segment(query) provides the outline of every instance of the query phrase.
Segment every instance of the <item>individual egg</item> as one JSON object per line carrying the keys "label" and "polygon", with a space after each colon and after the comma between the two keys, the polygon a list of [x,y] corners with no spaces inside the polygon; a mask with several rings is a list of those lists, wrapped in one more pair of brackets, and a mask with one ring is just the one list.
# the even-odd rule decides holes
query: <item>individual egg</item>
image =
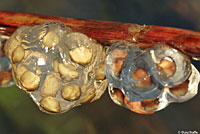
{"label": "individual egg", "polygon": [[191,63],[189,58],[188,57],[177,50],[161,44],[162,45],[157,45],[153,47],[147,52],[148,64],[150,68],[155,79],[160,82],[165,86],[170,86],[168,87],[174,86],[180,84],[184,81],[188,79],[188,78],[191,73]]}
{"label": "individual egg", "polygon": [[84,65],[90,63],[92,59],[93,55],[94,52],[92,48],[93,46],[92,44],[93,42],[90,38],[85,35],[81,33],[75,32],[71,33],[69,33],[66,37],[66,45],[70,51],[69,52],[70,56],[74,62],[78,63],[79,64]]}

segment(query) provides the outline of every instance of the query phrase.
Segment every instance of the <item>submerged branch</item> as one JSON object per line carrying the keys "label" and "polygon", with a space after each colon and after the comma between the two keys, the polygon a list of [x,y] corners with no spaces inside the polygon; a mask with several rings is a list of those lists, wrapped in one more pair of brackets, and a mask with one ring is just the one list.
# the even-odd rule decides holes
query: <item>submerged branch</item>
{"label": "submerged branch", "polygon": [[18,13],[14,12],[0,11],[0,34],[6,35],[10,35],[14,32],[17,27],[24,25],[34,25],[41,24],[48,21],[59,21],[70,27],[74,31],[83,33],[92,38],[96,40],[103,45],[110,45],[110,43],[117,40],[126,41],[142,48],[146,48],[151,47],[160,43],[165,44],[178,49],[189,56],[196,57],[200,57],[200,32],[176,28],[157,26],[151,26],[143,25],[143,26],[135,24],[104,21],[87,20],[83,19],[66,18],[50,16],[39,15],[26,13]]}

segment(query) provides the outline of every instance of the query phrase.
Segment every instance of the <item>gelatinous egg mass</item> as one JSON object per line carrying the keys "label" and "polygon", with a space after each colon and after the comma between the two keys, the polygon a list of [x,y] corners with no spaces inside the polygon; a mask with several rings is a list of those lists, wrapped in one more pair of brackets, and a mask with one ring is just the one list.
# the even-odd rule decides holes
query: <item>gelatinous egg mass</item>
{"label": "gelatinous egg mass", "polygon": [[12,68],[12,72],[16,85],[29,94],[40,108],[43,111],[51,113],[59,113],[67,111],[73,107],[84,103],[93,101],[99,98],[104,92],[107,87],[108,82],[105,77],[104,66],[105,56],[105,52],[102,46],[96,43],[96,41],[81,33],[73,32],[70,28],[59,22],[48,22],[41,25],[31,26],[24,26],[17,29],[16,31],[7,42],[7,54],[11,60]]}
{"label": "gelatinous egg mass", "polygon": [[112,99],[116,104],[124,106],[135,112],[140,113],[148,114],[162,109],[166,107],[169,103],[174,102],[182,102],[187,100],[193,97],[197,93],[200,77],[199,73],[195,67],[191,63],[189,58],[177,50],[168,46],[161,44],[159,44],[151,48],[145,49],[141,49],[137,47],[133,44],[129,44],[122,42],[115,42],[109,50],[106,60],[106,76],[109,81],[109,93]]}
{"label": "gelatinous egg mass", "polygon": [[[8,57],[0,55],[0,70],[3,76],[8,76],[8,78],[0,78],[0,85],[8,85],[12,84],[12,79],[10,70],[12,65],[12,76],[17,86],[29,94],[42,111],[49,113],[61,113],[81,104],[99,99],[108,86],[108,90],[111,98],[116,104],[123,106],[137,113],[149,114],[162,109],[172,102],[182,102],[190,99],[197,94],[198,86],[200,79],[200,75],[197,69],[192,65],[190,60],[187,56],[175,49],[163,44],[157,44],[151,48],[143,49],[136,47],[139,44],[130,44],[121,41],[115,42],[105,51],[106,47],[104,48],[94,40],[88,37],[84,34],[72,31],[70,28],[59,22],[47,22],[41,25],[29,26],[23,26],[17,29],[13,35],[6,42],[6,52]],[[2,47],[2,42],[4,39],[0,41],[0,47]]]}

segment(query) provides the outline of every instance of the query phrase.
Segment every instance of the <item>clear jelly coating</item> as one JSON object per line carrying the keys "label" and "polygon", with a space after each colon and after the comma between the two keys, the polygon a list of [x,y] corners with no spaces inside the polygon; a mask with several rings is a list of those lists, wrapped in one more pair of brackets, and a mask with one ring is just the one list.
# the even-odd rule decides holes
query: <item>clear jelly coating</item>
{"label": "clear jelly coating", "polygon": [[159,80],[162,84],[162,85],[171,87],[182,83],[183,82],[188,79],[188,78],[191,73],[191,66],[190,59],[177,50],[164,45],[159,45],[152,47],[147,53],[148,66],[151,68],[152,74],[158,82]]}
{"label": "clear jelly coating", "polygon": [[[154,107],[153,111],[157,111],[162,109],[166,107],[169,103],[174,102],[182,102],[192,98],[193,96],[197,94],[198,86],[200,77],[198,71],[191,63],[189,58],[177,50],[165,45],[159,44],[151,48],[145,49],[141,49],[137,47],[133,44],[129,44],[122,42],[115,42],[108,51],[108,54],[106,60],[106,76],[109,81],[109,92],[113,101],[118,104],[122,104],[122,100],[124,101],[124,105],[133,111],[135,111],[130,107],[136,107],[136,105],[140,105],[142,108],[142,104],[146,106],[150,109],[148,105],[156,106],[156,108]],[[125,99],[119,98],[119,93],[115,95],[113,88],[120,89]],[[116,101],[120,99],[120,102]]]}
{"label": "clear jelly coating", "polygon": [[108,83],[105,78],[104,67],[105,53],[103,48],[92,39],[81,33],[73,32],[70,28],[59,22],[48,22],[41,25],[32,26],[25,26],[18,28],[7,42],[7,54],[11,60],[13,77],[18,87],[29,93],[41,110],[51,113],[59,113],[64,112],[75,106],[77,106],[83,103],[93,101],[99,98],[104,92]]}

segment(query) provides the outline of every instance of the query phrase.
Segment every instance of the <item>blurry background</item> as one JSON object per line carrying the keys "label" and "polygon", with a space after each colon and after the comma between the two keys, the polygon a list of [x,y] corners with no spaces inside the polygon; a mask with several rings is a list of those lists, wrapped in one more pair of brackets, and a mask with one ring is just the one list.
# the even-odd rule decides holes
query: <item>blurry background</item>
{"label": "blurry background", "polygon": [[[75,108],[64,114],[53,115],[49,115],[41,112],[33,102],[29,96],[15,86],[7,88],[0,88],[0,134],[148,134],[159,134],[178,133],[178,131],[192,131],[194,130],[200,133],[200,94],[199,94],[191,100],[180,104],[172,104],[165,109],[152,115],[140,115],[118,106],[113,103],[109,97],[107,92],[103,95],[101,99],[89,104],[85,104]],[[41,0],[1,0],[0,5],[0,10],[33,13],[55,16],[80,18],[100,20],[114,21],[144,24],[158,25],[176,27],[194,30],[200,30],[200,0],[119,0]]]}

